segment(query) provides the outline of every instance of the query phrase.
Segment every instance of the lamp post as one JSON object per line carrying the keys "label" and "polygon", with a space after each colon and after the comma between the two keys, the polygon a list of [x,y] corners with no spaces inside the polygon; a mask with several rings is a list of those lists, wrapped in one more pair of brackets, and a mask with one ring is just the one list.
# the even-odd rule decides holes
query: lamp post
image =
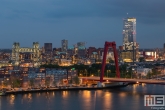
{"label": "lamp post", "polygon": [[97,71],[97,76],[99,76],[100,70]]}
{"label": "lamp post", "polygon": [[87,70],[85,68],[86,78],[87,76]]}
{"label": "lamp post", "polygon": [[1,81],[1,88],[3,88],[3,81]]}
{"label": "lamp post", "polygon": [[108,75],[110,72],[110,70],[107,70],[107,77],[109,77],[109,75]]}
{"label": "lamp post", "polygon": [[68,66],[66,72],[67,70],[67,82],[68,80]]}
{"label": "lamp post", "polygon": [[12,81],[12,88],[14,88],[14,85]]}
{"label": "lamp post", "polygon": [[108,76],[108,69],[107,71],[107,78]]}
{"label": "lamp post", "polygon": [[72,73],[75,69],[76,68],[72,68],[71,71],[71,85],[72,83]]}
{"label": "lamp post", "polygon": [[132,75],[135,69],[133,68],[132,67],[131,78],[132,80]]}

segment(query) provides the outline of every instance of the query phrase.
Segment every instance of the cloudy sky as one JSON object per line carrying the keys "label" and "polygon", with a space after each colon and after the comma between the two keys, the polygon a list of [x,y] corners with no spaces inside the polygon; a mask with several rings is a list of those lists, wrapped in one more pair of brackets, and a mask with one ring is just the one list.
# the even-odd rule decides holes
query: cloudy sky
{"label": "cloudy sky", "polygon": [[127,17],[127,12],[129,17],[135,17],[137,20],[137,42],[139,42],[141,48],[154,48],[158,47],[162,48],[165,41],[165,0],[0,0],[0,48],[11,48],[14,41],[15,42],[20,42],[21,47],[31,47],[33,42],[38,41],[42,47],[44,43],[53,43],[53,47],[61,47],[61,39],[67,39],[70,46],[77,43],[81,41],[86,43],[87,47],[92,46],[99,47],[103,47],[105,41],[116,41],[117,45],[122,45],[122,38],[123,18]]}

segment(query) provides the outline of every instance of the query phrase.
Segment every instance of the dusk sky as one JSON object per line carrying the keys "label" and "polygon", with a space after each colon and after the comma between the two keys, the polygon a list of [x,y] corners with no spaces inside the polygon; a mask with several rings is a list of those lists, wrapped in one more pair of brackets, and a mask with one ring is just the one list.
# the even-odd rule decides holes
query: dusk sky
{"label": "dusk sky", "polygon": [[116,41],[117,46],[122,45],[122,38],[123,18],[127,17],[127,12],[129,17],[135,17],[137,20],[137,38],[136,36],[137,41],[140,45],[140,48],[163,48],[163,44],[165,43],[165,0],[0,0],[0,48],[12,48],[13,42],[20,42],[20,47],[32,47],[32,43],[37,41],[40,43],[40,47],[42,47],[44,43],[53,43],[53,47],[61,47],[61,39],[67,39],[70,47],[80,41],[85,42],[87,47],[92,46],[99,47],[103,47],[105,41]]}

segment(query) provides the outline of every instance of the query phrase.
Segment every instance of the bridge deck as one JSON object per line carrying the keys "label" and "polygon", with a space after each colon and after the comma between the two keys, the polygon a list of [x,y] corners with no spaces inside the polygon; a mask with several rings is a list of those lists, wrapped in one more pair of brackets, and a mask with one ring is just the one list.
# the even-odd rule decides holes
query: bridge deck
{"label": "bridge deck", "polygon": [[[137,82],[142,83],[155,84],[164,84],[165,86],[165,80],[161,80],[147,79],[137,79],[123,78],[110,78],[104,77],[104,81],[109,80],[107,81],[114,82],[129,82],[136,83]],[[100,79],[100,77],[79,77],[85,80],[92,80],[99,81]]]}

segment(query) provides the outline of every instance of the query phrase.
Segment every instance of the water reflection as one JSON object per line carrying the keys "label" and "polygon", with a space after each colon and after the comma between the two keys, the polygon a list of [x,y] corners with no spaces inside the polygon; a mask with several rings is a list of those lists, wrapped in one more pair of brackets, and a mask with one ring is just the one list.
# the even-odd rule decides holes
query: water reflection
{"label": "water reflection", "polygon": [[37,93],[37,97],[40,97],[41,93]]}
{"label": "water reflection", "polygon": [[78,91],[56,91],[50,92],[36,93],[32,93],[21,95],[23,94],[12,95],[1,97],[0,97],[1,102],[2,110],[147,110],[149,109],[144,107],[144,95],[149,94],[164,94],[165,92],[165,86],[163,85],[155,85],[157,86],[151,85],[147,85],[143,84],[141,85],[131,85],[124,88],[115,89],[99,90],[94,90],[88,91],[90,90]]}
{"label": "water reflection", "polygon": [[0,110],[1,110],[2,102],[1,95],[0,98]]}
{"label": "water reflection", "polygon": [[86,91],[88,90],[82,92],[82,94],[83,98],[87,98],[86,99],[90,97],[91,95],[91,91]]}
{"label": "water reflection", "polygon": [[33,100],[32,99],[32,94],[30,93],[29,92],[28,97],[29,101]]}
{"label": "water reflection", "polygon": [[13,105],[14,103],[15,97],[16,96],[12,94],[11,96],[10,94],[10,105]]}
{"label": "water reflection", "polygon": [[62,91],[62,96],[63,98],[67,98],[68,96],[68,91]]}
{"label": "water reflection", "polygon": [[112,94],[107,92],[103,94],[104,96],[104,100],[103,101],[104,105],[103,105],[105,109],[109,109],[110,110],[112,103],[113,99],[112,101]]}
{"label": "water reflection", "polygon": [[142,83],[142,87],[145,87],[147,85],[144,83]]}
{"label": "water reflection", "polygon": [[97,97],[102,97],[103,95],[102,94],[102,90],[98,90],[97,93]]}
{"label": "water reflection", "polygon": [[133,93],[136,94],[137,92],[137,88],[139,88],[139,84],[134,84],[133,87]]}
{"label": "water reflection", "polygon": [[27,94],[24,94],[23,97],[23,99],[26,99],[27,98]]}
{"label": "water reflection", "polygon": [[85,107],[87,110],[92,110],[95,106],[95,102],[97,97],[96,96],[96,91],[92,91],[84,90],[86,91],[81,91],[79,94],[79,99],[82,101],[80,103],[83,110],[84,110]]}
{"label": "water reflection", "polygon": [[122,92],[120,94],[119,92],[119,96],[122,98],[125,98],[126,97],[126,93]]}
{"label": "water reflection", "polygon": [[52,92],[52,95],[55,96],[55,92]]}

